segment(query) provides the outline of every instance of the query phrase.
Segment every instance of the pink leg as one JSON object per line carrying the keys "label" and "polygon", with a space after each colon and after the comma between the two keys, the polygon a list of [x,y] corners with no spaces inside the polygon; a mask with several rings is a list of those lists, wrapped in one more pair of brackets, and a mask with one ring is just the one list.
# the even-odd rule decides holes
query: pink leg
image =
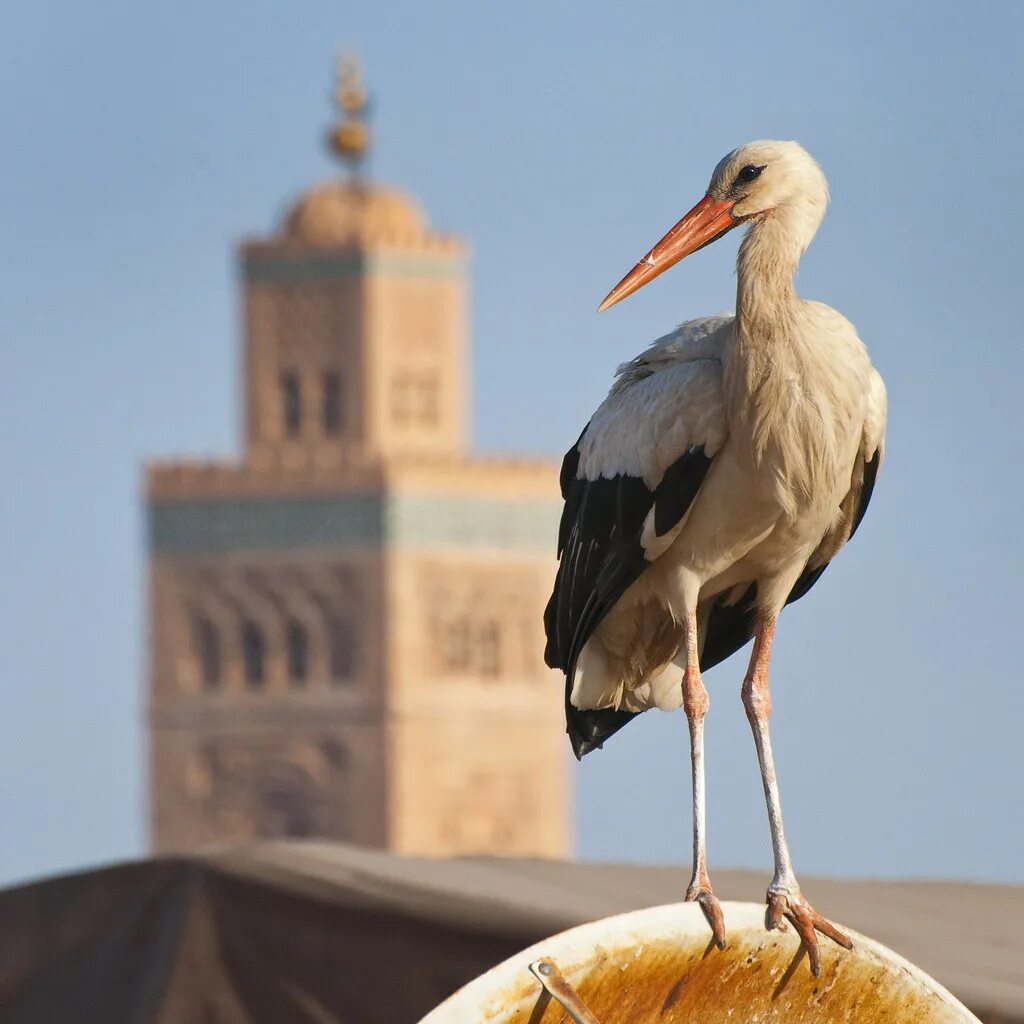
{"label": "pink leg", "polygon": [[802,895],[793,869],[784,833],[781,806],[769,730],[769,722],[772,706],[769,684],[769,664],[776,617],[761,616],[758,620],[750,664],[742,688],[742,699],[753,733],[765,794],[772,839],[775,873],[767,893],[767,927],[776,928],[784,915],[791,922],[801,938],[808,953],[812,974],[820,976],[820,953],[816,930],[821,932],[845,948],[852,949],[850,939],[814,910]]}
{"label": "pink leg", "polygon": [[704,722],[709,704],[709,699],[699,671],[696,618],[692,613],[685,622],[684,633],[687,655],[687,662],[682,685],[684,710],[686,714],[690,733],[693,801],[693,875],[685,899],[699,903],[712,930],[715,943],[722,950],[726,945],[724,919],[720,905],[712,890],[706,866],[705,815],[705,784],[703,738]]}

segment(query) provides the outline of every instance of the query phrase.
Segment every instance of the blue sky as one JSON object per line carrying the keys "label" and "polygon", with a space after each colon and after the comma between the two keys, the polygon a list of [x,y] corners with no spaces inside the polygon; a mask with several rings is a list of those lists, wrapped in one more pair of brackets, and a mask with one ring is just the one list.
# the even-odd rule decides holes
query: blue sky
{"label": "blue sky", "polygon": [[[1024,688],[1019,654],[1022,352],[1020,326],[1022,4],[909,4],[451,3],[185,3],[8,4],[0,18],[0,357],[0,480],[4,481],[0,616],[0,882],[141,851],[143,847],[144,577],[140,463],[148,454],[233,452],[237,443],[235,240],[270,228],[291,196],[334,170],[321,148],[335,50],[353,46],[362,54],[377,101],[373,174],[420,195],[434,222],[473,241],[474,437],[479,449],[563,452],[604,392],[614,365],[681,320],[732,307],[736,235],[702,253],[601,318],[595,305],[635,258],[698,199],[719,156],[754,137],[797,138],[820,160],[832,185],[833,207],[798,276],[801,294],[833,304],[857,324],[890,388],[888,456],[866,524],[810,597],[785,613],[776,646],[774,731],[787,826],[798,870],[846,875],[951,876],[1024,881],[1021,736]],[[576,769],[579,852],[588,857],[686,861],[689,847],[688,755],[684,718],[650,714]],[[756,764],[737,692],[744,667],[738,658],[709,674],[708,774],[712,863],[767,868],[771,854]]]}

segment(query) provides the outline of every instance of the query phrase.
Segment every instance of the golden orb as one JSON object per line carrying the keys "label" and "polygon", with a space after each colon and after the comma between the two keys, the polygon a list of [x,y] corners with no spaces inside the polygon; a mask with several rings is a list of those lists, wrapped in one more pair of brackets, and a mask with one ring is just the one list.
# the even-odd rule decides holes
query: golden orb
{"label": "golden orb", "polygon": [[370,133],[367,125],[363,122],[351,120],[340,123],[329,132],[328,139],[330,147],[343,158],[351,160],[360,157],[367,151],[370,141]]}

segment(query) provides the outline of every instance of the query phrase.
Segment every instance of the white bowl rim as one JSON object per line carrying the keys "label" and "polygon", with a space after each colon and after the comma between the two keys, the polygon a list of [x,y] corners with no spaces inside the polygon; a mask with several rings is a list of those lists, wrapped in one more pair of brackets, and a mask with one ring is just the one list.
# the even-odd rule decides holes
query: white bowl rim
{"label": "white bowl rim", "polygon": [[[528,965],[544,956],[552,957],[572,978],[573,965],[589,960],[598,948],[617,950],[642,947],[645,943],[710,935],[703,913],[696,903],[675,903],[646,908],[582,924],[547,938],[512,956],[466,984],[424,1017],[419,1024],[463,1024],[486,1011],[493,1013],[498,1008],[488,1005],[496,997],[529,979]],[[982,1024],[975,1016],[942,985],[919,968],[882,944],[843,925],[836,925],[851,936],[857,954],[869,951],[880,959],[905,972],[915,984],[930,992],[951,1009],[962,1013],[965,1024]],[[728,932],[764,931],[765,906],[753,903],[722,901]]]}

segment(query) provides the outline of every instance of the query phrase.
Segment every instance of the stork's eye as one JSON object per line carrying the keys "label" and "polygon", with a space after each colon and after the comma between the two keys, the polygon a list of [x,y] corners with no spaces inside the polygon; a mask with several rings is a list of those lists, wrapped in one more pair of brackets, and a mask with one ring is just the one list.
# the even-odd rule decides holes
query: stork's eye
{"label": "stork's eye", "polygon": [[738,182],[748,183],[758,178],[766,165],[759,166],[751,165],[744,166],[736,177]]}

